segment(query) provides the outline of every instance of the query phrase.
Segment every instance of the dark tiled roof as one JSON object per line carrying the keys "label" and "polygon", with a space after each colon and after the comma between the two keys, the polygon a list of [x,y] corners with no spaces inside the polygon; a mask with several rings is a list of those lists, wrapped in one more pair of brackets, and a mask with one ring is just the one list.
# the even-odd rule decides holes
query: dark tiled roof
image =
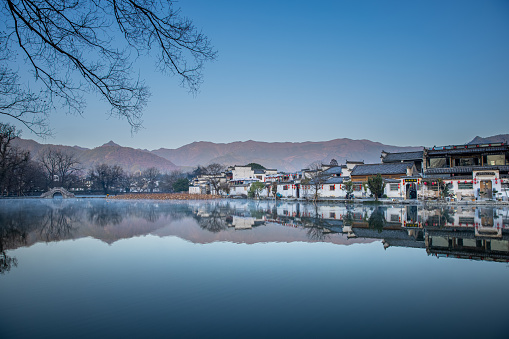
{"label": "dark tiled roof", "polygon": [[456,173],[470,173],[475,170],[490,170],[509,171],[509,165],[504,165],[502,166],[460,166],[444,168],[431,168],[426,170],[426,174],[435,174]]}
{"label": "dark tiled roof", "polygon": [[390,246],[399,247],[420,248],[425,248],[425,242],[423,241],[419,241],[411,238],[409,239],[385,239],[386,243]]}
{"label": "dark tiled roof", "polygon": [[359,228],[355,227],[352,229],[356,236],[364,238],[372,238],[385,239],[390,242],[396,239],[403,240],[413,240],[413,237],[408,235],[408,231],[405,229],[393,230],[395,229],[383,229],[381,233],[377,229],[363,228]]}
{"label": "dark tiled roof", "polygon": [[460,167],[440,168],[431,168],[426,170],[426,174],[436,174],[455,173],[467,173],[472,172],[473,168],[469,166],[463,166],[465,167]]}
{"label": "dark tiled roof", "polygon": [[429,156],[438,155],[453,154],[476,153],[501,152],[505,151],[509,151],[509,146],[496,146],[494,147],[489,147],[467,148],[446,149],[442,149],[428,150],[427,152]]}
{"label": "dark tiled roof", "polygon": [[472,180],[472,175],[458,175],[452,176],[448,174],[430,174],[426,175],[426,178],[433,179],[442,178],[440,179],[449,180]]}
{"label": "dark tiled roof", "polygon": [[341,174],[342,172],[342,168],[338,166],[334,166],[336,167],[332,167],[324,171],[324,173],[332,175],[335,174]]}
{"label": "dark tiled roof", "polygon": [[326,184],[342,184],[343,182],[344,181],[342,177],[332,177],[334,178],[329,178],[326,182]]}
{"label": "dark tiled roof", "polygon": [[404,163],[391,163],[371,164],[359,165],[355,166],[351,173],[351,176],[365,175],[388,174],[407,174],[407,169],[412,167],[413,165],[412,163],[408,163],[402,162]]}
{"label": "dark tiled roof", "polygon": [[254,170],[254,174],[264,174],[265,172],[265,170],[261,169],[254,169],[253,172]]}
{"label": "dark tiled roof", "polygon": [[416,151],[414,152],[407,152],[393,153],[389,153],[381,160],[385,163],[409,161],[421,160],[421,162],[423,158],[423,151]]}

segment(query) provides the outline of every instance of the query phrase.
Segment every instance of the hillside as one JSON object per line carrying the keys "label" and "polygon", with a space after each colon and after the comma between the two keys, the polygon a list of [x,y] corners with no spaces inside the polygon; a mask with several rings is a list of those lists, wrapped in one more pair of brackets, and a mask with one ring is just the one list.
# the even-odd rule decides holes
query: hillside
{"label": "hillside", "polygon": [[470,144],[483,144],[487,143],[506,142],[506,144],[509,140],[509,134],[501,134],[493,136],[485,137],[476,136],[473,140],[468,143]]}
{"label": "hillside", "polygon": [[99,147],[91,149],[82,148],[77,146],[69,146],[46,144],[40,144],[32,140],[16,139],[14,143],[18,147],[29,150],[34,158],[37,159],[41,156],[42,152],[48,148],[61,150],[66,152],[75,154],[78,158],[85,171],[93,167],[97,164],[105,163],[109,165],[119,165],[127,171],[132,172],[140,171],[154,166],[163,172],[168,172],[179,168],[170,161],[149,152],[132,148],[119,146],[111,141]]}
{"label": "hillside", "polygon": [[[75,153],[79,158],[86,170],[101,162],[111,165],[118,164],[128,171],[133,172],[156,166],[161,172],[166,172],[180,168],[188,170],[199,165],[206,165],[216,162],[226,165],[242,165],[253,162],[261,164],[267,168],[273,168],[282,171],[297,171],[316,161],[327,163],[333,158],[343,164],[348,160],[363,160],[367,163],[379,163],[381,151],[396,152],[419,150],[423,147],[403,147],[388,145],[368,140],[355,140],[343,138],[328,141],[316,142],[267,142],[251,141],[226,143],[196,142],[174,149],[161,148],[151,151],[120,146],[111,141],[99,147],[88,149],[77,146],[51,145],[40,144],[33,140],[19,139],[15,140],[15,145],[29,150],[36,159],[44,148],[49,147]],[[509,140],[509,133],[486,137],[476,137],[469,143],[479,143],[500,142]]]}
{"label": "hillside", "polygon": [[306,167],[311,163],[317,161],[329,162],[333,158],[343,164],[347,160],[363,160],[367,163],[380,162],[380,155],[382,150],[390,152],[421,150],[423,147],[402,147],[387,145],[367,140],[336,139],[330,141],[293,143],[289,142],[275,143],[251,141],[220,144],[208,142],[195,142],[176,149],[169,149],[161,148],[151,152],[180,166],[190,166],[205,165],[215,162],[231,165],[238,164],[246,164],[252,162],[259,163],[268,168],[275,168],[279,170],[290,171],[299,170]]}

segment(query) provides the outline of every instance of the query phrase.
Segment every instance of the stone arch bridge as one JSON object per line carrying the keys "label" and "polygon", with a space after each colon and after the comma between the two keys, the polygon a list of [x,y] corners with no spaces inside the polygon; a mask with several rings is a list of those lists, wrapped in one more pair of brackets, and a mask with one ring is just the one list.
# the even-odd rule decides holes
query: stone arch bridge
{"label": "stone arch bridge", "polygon": [[57,187],[53,188],[47,192],[43,193],[41,196],[41,198],[47,198],[52,199],[56,193],[60,193],[61,194],[63,198],[75,198],[75,195],[64,188],[62,187]]}

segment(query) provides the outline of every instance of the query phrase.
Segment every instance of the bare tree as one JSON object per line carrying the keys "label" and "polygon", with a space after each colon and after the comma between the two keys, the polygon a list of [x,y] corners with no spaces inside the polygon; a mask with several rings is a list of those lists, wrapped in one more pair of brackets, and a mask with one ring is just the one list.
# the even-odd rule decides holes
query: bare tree
{"label": "bare tree", "polygon": [[171,192],[175,191],[174,186],[178,181],[182,179],[186,179],[187,181],[187,176],[180,171],[179,170],[175,170],[168,173],[166,173],[162,175],[159,185],[160,190],[166,192]]}
{"label": "bare tree", "polygon": [[[50,105],[41,95],[37,95],[28,88],[21,85],[19,76],[13,71],[4,65],[7,56],[0,55],[0,113],[21,123],[36,135],[43,136],[50,134],[50,132],[47,121],[47,117],[50,109]],[[5,46],[5,40],[0,35],[0,49]]]}
{"label": "bare tree", "polygon": [[160,174],[160,171],[156,168],[154,166],[143,171],[142,176],[150,193],[152,193],[154,189],[157,185],[157,179]]}
{"label": "bare tree", "polygon": [[94,186],[99,188],[106,194],[110,193],[121,185],[123,180],[124,180],[125,174],[122,168],[117,165],[109,166],[106,164],[95,165],[97,166],[90,170],[88,175],[90,179],[94,184]]}
{"label": "bare tree", "polygon": [[12,141],[19,137],[19,133],[14,126],[7,124],[0,123],[0,182],[1,194],[7,193],[7,195],[14,184],[16,172],[30,160],[30,154],[28,151],[24,151],[12,146]]}
{"label": "bare tree", "polygon": [[[28,128],[37,132],[36,126],[45,126],[44,116],[59,103],[71,113],[83,114],[85,104],[84,92],[96,93],[110,105],[110,115],[125,118],[134,130],[140,127],[142,111],[149,95],[148,89],[136,74],[133,64],[137,57],[143,54],[156,56],[158,68],[163,72],[180,77],[182,85],[195,93],[202,80],[202,69],[204,62],[215,58],[216,53],[205,36],[173,6],[175,1],[171,0],[150,1],[143,0],[1,0],[2,25],[0,31],[0,47],[10,59],[1,61],[7,86],[15,86],[2,100],[15,103],[19,108],[0,111],[24,123]],[[17,86],[18,79],[7,63],[16,63],[20,57],[32,70],[36,85],[42,91],[39,96]],[[43,113],[33,121],[24,118],[35,112]]]}
{"label": "bare tree", "polygon": [[225,181],[224,173],[225,167],[222,165],[218,163],[212,163],[205,168],[208,179],[211,187],[215,194],[220,194],[221,190],[222,190],[221,183]]}
{"label": "bare tree", "polygon": [[330,174],[322,169],[322,163],[316,162],[309,165],[309,171],[306,172],[306,177],[303,184],[310,186],[313,194],[313,200],[316,202],[319,196],[319,192],[323,187],[323,186],[331,176]]}
{"label": "bare tree", "polygon": [[79,161],[75,155],[61,150],[56,150],[49,148],[42,152],[40,157],[40,161],[44,168],[45,168],[48,180],[48,186],[51,186],[54,181],[57,181],[59,186],[68,188],[73,181],[70,180],[73,174],[75,174],[81,170]]}

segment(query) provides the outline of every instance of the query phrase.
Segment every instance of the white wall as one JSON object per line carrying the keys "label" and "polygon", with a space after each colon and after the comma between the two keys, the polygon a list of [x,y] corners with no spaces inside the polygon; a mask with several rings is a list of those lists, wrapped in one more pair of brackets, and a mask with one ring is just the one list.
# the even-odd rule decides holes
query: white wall
{"label": "white wall", "polygon": [[244,166],[235,166],[234,170],[232,170],[232,180],[244,179],[247,178],[254,178],[254,171],[250,168],[252,167]]}

